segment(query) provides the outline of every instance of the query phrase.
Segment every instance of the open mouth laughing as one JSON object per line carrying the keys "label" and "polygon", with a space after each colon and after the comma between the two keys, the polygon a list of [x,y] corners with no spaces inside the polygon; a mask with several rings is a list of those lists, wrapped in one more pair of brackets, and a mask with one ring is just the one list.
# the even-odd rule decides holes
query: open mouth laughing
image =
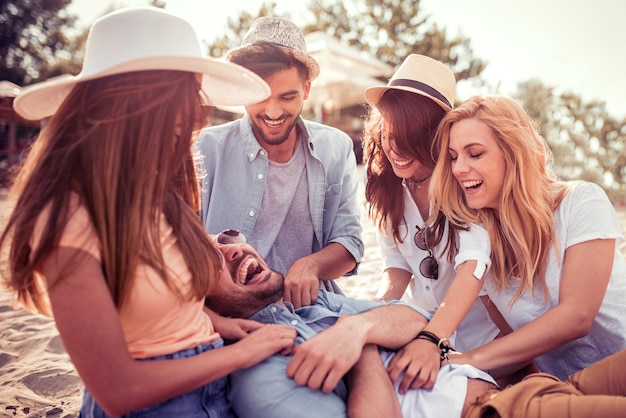
{"label": "open mouth laughing", "polygon": [[258,283],[263,281],[269,273],[254,257],[250,256],[244,259],[240,264],[237,271],[237,279],[238,283],[245,285],[253,284]]}
{"label": "open mouth laughing", "polygon": [[464,181],[461,183],[464,188],[469,190],[473,190],[478,188],[479,187],[483,184],[483,181],[476,180],[472,180],[470,181]]}
{"label": "open mouth laughing", "polygon": [[414,160],[400,160],[394,159],[392,160],[394,165],[400,168],[404,168],[411,165],[412,164]]}

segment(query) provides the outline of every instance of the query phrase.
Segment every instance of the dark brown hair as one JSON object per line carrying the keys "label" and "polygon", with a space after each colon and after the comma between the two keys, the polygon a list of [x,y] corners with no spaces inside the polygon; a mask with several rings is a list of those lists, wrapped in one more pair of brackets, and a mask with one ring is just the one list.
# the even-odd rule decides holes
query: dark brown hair
{"label": "dark brown hair", "polygon": [[[431,149],[438,124],[445,114],[445,110],[431,99],[411,92],[389,89],[382,96],[379,102],[369,112],[363,143],[367,180],[365,191],[365,196],[370,216],[382,232],[388,226],[392,229],[395,242],[403,242],[407,237],[401,237],[398,227],[404,220],[404,205],[402,187],[402,179],[397,177],[382,148],[383,121],[393,127],[394,139],[393,146],[399,154],[416,159],[426,167],[434,168],[438,150]],[[441,226],[430,245],[434,245],[440,241],[445,221],[441,215],[434,224]]]}
{"label": "dark brown hair", "polygon": [[302,81],[305,82],[309,77],[308,69],[306,65],[295,57],[288,49],[266,41],[255,41],[255,42],[242,48],[236,49],[228,53],[228,59],[229,61],[240,65],[252,71],[265,80],[279,71],[285,70],[296,67]]}

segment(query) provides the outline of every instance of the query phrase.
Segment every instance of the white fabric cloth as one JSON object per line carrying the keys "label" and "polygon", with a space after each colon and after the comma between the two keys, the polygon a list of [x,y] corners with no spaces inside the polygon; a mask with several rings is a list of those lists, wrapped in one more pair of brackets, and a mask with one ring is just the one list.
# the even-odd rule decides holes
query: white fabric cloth
{"label": "white fabric cloth", "polygon": [[[468,260],[478,260],[477,270],[490,267],[490,239],[485,229],[477,225],[472,225],[469,231],[460,231],[458,238],[459,249],[452,263],[448,261],[448,254],[444,252],[446,243],[445,239],[432,249],[439,266],[438,281],[421,276],[419,266],[422,261],[429,253],[417,247],[414,241],[414,234],[418,231],[416,226],[423,227],[424,221],[408,189],[404,186],[403,191],[405,224],[398,225],[401,236],[406,238],[400,243],[395,242],[390,228],[383,234],[377,230],[377,239],[383,261],[382,269],[397,268],[413,273],[413,277],[405,295],[404,299],[423,308],[433,315],[444,299],[445,295],[455,276],[457,266]],[[454,348],[459,351],[466,351],[489,342],[498,334],[499,330],[491,320],[481,301],[477,299],[453,336],[450,340]]]}
{"label": "white fabric cloth", "polygon": [[548,302],[544,304],[544,294],[540,285],[534,287],[534,297],[527,291],[510,307],[509,303],[519,286],[518,282],[513,282],[509,288],[498,294],[490,273],[486,276],[484,288],[511,327],[515,330],[520,328],[543,314],[550,309],[558,305],[562,263],[567,248],[580,243],[596,239],[616,239],[615,253],[610,281],[602,304],[589,333],[537,358],[536,363],[541,370],[555,375],[562,379],[573,373],[586,367],[597,361],[626,347],[626,264],[618,248],[624,241],[621,226],[613,206],[603,190],[595,184],[585,182],[577,185],[568,194],[554,213],[554,219],[558,253],[551,246],[546,273],[546,281],[548,289]]}
{"label": "white fabric cloth", "polygon": [[[410,390],[405,394],[397,393],[402,412],[403,418],[460,418],[467,391],[468,378],[480,379],[497,385],[493,378],[488,374],[470,365],[449,364],[441,367],[434,387],[430,390],[422,389]],[[382,361],[386,367],[394,354],[394,352],[380,351]],[[394,385],[397,391],[399,382]]]}

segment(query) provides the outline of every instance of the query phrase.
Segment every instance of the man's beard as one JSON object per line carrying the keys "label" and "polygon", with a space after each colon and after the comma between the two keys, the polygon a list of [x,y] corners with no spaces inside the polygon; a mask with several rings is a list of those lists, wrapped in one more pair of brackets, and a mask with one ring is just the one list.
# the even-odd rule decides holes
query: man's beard
{"label": "man's beard", "polygon": [[240,292],[216,296],[207,295],[205,302],[206,306],[213,310],[222,316],[234,318],[249,318],[260,310],[273,303],[278,302],[282,298],[284,291],[284,279],[281,274],[281,280],[277,280],[270,286],[255,292]]}
{"label": "man's beard", "polygon": [[293,120],[287,127],[284,134],[280,136],[276,137],[270,137],[266,136],[263,130],[259,124],[257,124],[256,119],[250,118],[252,129],[257,139],[265,144],[274,146],[282,144],[289,139],[290,134],[296,127],[297,122],[297,118],[293,119]]}

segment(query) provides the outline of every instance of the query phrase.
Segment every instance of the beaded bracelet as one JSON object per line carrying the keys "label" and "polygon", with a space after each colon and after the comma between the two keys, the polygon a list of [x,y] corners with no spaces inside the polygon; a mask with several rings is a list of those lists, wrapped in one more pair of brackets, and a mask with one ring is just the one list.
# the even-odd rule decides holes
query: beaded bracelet
{"label": "beaded bracelet", "polygon": [[440,361],[442,364],[445,360],[449,365],[450,363],[449,355],[450,353],[451,352],[455,350],[450,346],[449,342],[450,341],[446,338],[439,340],[438,347],[440,351]]}

